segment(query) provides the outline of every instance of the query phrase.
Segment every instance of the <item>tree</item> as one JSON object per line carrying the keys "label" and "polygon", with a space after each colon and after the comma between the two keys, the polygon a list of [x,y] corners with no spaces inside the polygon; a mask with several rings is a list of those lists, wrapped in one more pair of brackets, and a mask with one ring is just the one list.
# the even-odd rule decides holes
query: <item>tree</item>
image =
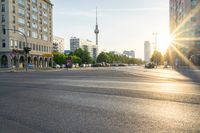
{"label": "tree", "polygon": [[91,55],[90,57],[90,53],[86,50],[83,51],[83,56],[81,57],[82,61],[82,64],[92,64],[92,60],[93,62]]}
{"label": "tree", "polygon": [[75,56],[81,58],[77,60],[81,61],[80,62],[80,64],[91,64],[92,62],[92,57],[91,57],[89,52],[87,50],[83,50],[80,48],[78,49],[72,53],[70,53],[70,56]]}
{"label": "tree", "polygon": [[71,56],[73,63],[74,64],[81,64],[82,62],[80,57],[76,56]]}
{"label": "tree", "polygon": [[109,57],[105,52],[101,52],[98,56],[97,58],[97,62],[100,63],[104,62],[107,63],[109,62]]}
{"label": "tree", "polygon": [[161,53],[162,52],[160,52],[156,50],[155,50],[151,58],[151,61],[155,63],[156,65],[160,65],[163,64],[163,57]]}
{"label": "tree", "polygon": [[63,54],[55,54],[54,57],[54,62],[57,64],[61,65],[66,63],[66,60],[67,56]]}

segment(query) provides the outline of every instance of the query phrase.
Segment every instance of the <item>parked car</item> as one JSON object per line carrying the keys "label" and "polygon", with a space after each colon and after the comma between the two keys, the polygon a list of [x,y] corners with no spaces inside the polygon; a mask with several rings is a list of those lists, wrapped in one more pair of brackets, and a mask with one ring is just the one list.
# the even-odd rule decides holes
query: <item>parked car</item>
{"label": "parked car", "polygon": [[66,68],[66,66],[67,65],[63,64],[62,63],[61,68]]}
{"label": "parked car", "polygon": [[55,68],[60,68],[62,67],[58,64],[56,64],[52,67]]}
{"label": "parked car", "polygon": [[145,68],[146,68],[150,69],[155,68],[155,64],[153,63],[147,63],[146,65],[145,63]]}

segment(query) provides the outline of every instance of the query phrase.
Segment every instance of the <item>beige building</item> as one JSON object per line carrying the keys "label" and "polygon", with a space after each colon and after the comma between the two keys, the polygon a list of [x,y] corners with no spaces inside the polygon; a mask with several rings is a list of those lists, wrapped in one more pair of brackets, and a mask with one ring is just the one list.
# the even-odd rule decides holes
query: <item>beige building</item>
{"label": "beige building", "polygon": [[147,63],[151,62],[151,43],[149,41],[145,41],[144,44],[144,61],[148,62]]}
{"label": "beige building", "polygon": [[70,42],[70,50],[73,52],[78,49],[79,49],[79,48],[88,50],[88,53],[89,51],[91,57],[95,60],[97,59],[98,51],[98,45],[97,45],[93,42],[89,40],[86,40],[74,37],[71,37]]}
{"label": "beige building", "polygon": [[[25,67],[25,62],[26,58],[23,52],[24,47],[30,47],[31,51],[28,57],[28,63],[33,65],[35,67],[51,67],[53,62],[52,55],[53,34],[52,25],[52,8],[53,6],[50,0],[1,0],[0,3],[1,10],[0,15],[0,43],[0,67],[4,67],[9,68],[14,66],[17,67]],[[25,37],[26,38],[27,36],[27,45]],[[26,36],[26,37],[23,36],[22,33]]]}
{"label": "beige building", "polygon": [[[200,38],[199,40],[200,32],[200,0],[170,0],[170,31],[174,38],[173,46],[175,46],[181,53],[183,55],[187,58],[190,59],[193,57],[200,57],[196,55],[200,55]],[[185,63],[180,55],[180,52],[179,54],[172,48],[173,53],[174,57],[174,62],[178,60],[183,66]],[[196,65],[200,65],[200,59],[196,58],[194,62],[195,62]]]}
{"label": "beige building", "polygon": [[59,36],[54,36],[53,39],[53,52],[65,53],[64,52],[64,38],[58,37]]}

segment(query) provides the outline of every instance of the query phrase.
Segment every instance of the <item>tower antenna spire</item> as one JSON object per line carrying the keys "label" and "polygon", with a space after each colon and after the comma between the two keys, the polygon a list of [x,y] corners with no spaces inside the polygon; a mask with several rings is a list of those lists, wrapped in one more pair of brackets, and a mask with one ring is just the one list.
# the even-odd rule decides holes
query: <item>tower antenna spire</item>
{"label": "tower antenna spire", "polygon": [[96,7],[96,25],[98,25],[98,11],[97,13],[98,7]]}
{"label": "tower antenna spire", "polygon": [[98,23],[98,15],[97,6],[96,9],[96,24],[94,32],[96,35],[96,45],[98,45],[98,36],[99,32]]}

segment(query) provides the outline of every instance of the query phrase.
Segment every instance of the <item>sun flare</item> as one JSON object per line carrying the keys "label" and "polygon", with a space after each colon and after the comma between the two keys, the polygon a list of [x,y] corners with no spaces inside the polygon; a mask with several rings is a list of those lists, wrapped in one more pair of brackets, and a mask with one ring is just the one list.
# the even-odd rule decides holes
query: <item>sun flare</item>
{"label": "sun flare", "polygon": [[164,34],[166,35],[160,35],[158,38],[158,50],[162,52],[164,54],[167,50],[167,49],[173,40],[173,38],[168,34]]}

